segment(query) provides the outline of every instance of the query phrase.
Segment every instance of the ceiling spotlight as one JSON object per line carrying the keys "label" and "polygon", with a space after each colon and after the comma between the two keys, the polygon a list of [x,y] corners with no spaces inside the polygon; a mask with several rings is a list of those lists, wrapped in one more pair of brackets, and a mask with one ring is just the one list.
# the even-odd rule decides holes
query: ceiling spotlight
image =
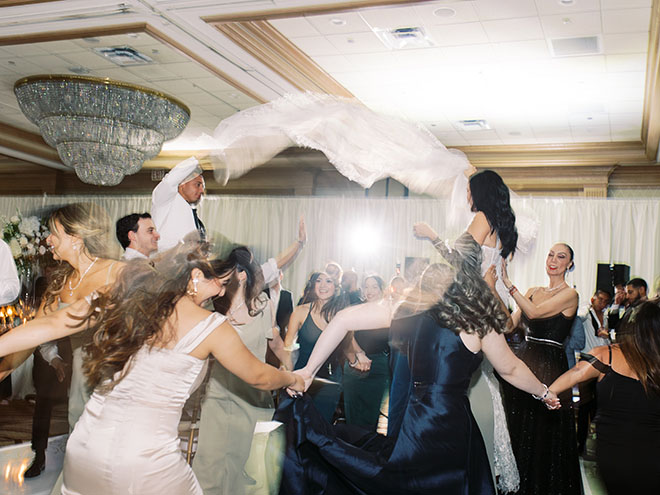
{"label": "ceiling spotlight", "polygon": [[445,18],[450,18],[455,16],[457,12],[453,9],[448,7],[442,7],[444,8],[439,8],[433,11],[433,15],[438,17]]}
{"label": "ceiling spotlight", "polygon": [[566,17],[564,18],[562,18],[562,24],[567,25],[568,25],[572,24],[572,20],[570,18]]}
{"label": "ceiling spotlight", "polygon": [[575,4],[575,0],[558,0],[558,3],[562,6],[571,6]]}
{"label": "ceiling spotlight", "polygon": [[348,23],[343,19],[339,18],[332,18],[331,20],[330,18],[330,23],[336,26],[344,26]]}

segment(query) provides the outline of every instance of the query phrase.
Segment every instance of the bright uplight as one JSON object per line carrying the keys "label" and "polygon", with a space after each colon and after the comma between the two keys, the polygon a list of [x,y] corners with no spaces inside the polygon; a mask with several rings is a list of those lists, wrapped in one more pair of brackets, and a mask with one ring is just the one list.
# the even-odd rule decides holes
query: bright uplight
{"label": "bright uplight", "polygon": [[380,248],[381,242],[381,236],[378,230],[368,223],[364,223],[360,224],[356,224],[351,230],[350,239],[351,246],[354,253],[359,256],[369,256],[377,253]]}

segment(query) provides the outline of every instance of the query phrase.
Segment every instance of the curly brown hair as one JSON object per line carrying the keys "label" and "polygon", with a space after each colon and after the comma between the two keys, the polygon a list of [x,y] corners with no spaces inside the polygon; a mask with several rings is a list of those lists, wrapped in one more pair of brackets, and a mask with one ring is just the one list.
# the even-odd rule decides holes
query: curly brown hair
{"label": "curly brown hair", "polygon": [[430,315],[441,325],[453,331],[457,334],[463,331],[470,334],[477,334],[481,339],[491,331],[502,333],[506,330],[507,317],[490,289],[481,275],[481,247],[467,231],[457,239],[452,249],[445,246],[443,254],[455,269],[455,277],[445,290],[444,294],[429,310]]}
{"label": "curly brown hair", "polygon": [[198,268],[206,278],[215,278],[225,275],[215,271],[208,257],[209,244],[187,240],[152,260],[131,260],[120,273],[114,285],[107,291],[94,298],[87,313],[81,317],[80,327],[88,323],[92,336],[91,342],[84,346],[85,358],[83,369],[91,387],[97,387],[102,392],[109,392],[129,371],[131,358],[145,345],[166,345],[174,336],[173,332],[167,333],[165,323],[172,314],[178,301],[186,294],[192,270]]}

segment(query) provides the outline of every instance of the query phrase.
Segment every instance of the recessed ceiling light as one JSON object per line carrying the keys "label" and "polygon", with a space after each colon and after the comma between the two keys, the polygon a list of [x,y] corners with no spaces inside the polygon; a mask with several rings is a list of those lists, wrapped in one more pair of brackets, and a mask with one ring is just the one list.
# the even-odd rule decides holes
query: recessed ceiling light
{"label": "recessed ceiling light", "polygon": [[457,12],[453,9],[448,7],[442,7],[444,8],[439,8],[433,11],[433,15],[443,18],[450,18],[455,16]]}
{"label": "recessed ceiling light", "polygon": [[570,18],[566,17],[564,18],[562,18],[562,24],[567,25],[568,25],[572,24],[572,20]]}
{"label": "recessed ceiling light", "polygon": [[331,18],[329,22],[334,25],[339,26],[344,26],[348,23],[343,19],[339,18]]}
{"label": "recessed ceiling light", "polygon": [[92,71],[84,67],[80,66],[75,66],[73,67],[69,67],[67,70],[72,73],[79,75],[83,75],[88,74]]}
{"label": "recessed ceiling light", "polygon": [[518,131],[512,131],[508,133],[510,136],[521,136],[522,133]]}
{"label": "recessed ceiling light", "polygon": [[91,37],[87,37],[83,38],[83,40],[88,43],[98,43],[100,42],[99,38]]}
{"label": "recessed ceiling light", "polygon": [[138,38],[139,36],[139,34],[137,33],[128,33],[127,36],[133,38]]}
{"label": "recessed ceiling light", "polygon": [[558,0],[558,3],[563,6],[570,6],[574,5],[575,1],[576,0]]}

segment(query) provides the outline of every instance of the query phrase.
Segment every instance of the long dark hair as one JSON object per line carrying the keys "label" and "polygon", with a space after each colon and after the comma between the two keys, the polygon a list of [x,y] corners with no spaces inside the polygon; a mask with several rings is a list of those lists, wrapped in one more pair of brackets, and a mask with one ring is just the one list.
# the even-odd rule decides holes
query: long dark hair
{"label": "long dark hair", "polygon": [[248,309],[249,315],[253,317],[262,312],[267,303],[267,296],[263,293],[264,285],[264,279],[263,272],[259,264],[254,260],[254,256],[248,248],[243,246],[240,246],[233,249],[225,260],[218,260],[211,262],[214,271],[221,273],[225,273],[234,272],[223,296],[214,300],[214,309],[222,314],[227,314],[231,306],[231,303],[235,295],[240,288],[238,276],[238,272],[245,272],[246,276],[245,287],[245,303]]}
{"label": "long dark hair", "polygon": [[435,281],[425,290],[431,290],[436,293],[441,292],[437,287],[446,286],[444,293],[429,311],[430,315],[442,326],[458,333],[463,331],[469,334],[477,334],[481,339],[491,331],[502,333],[506,330],[507,317],[502,310],[499,303],[481,275],[481,247],[467,231],[457,239],[452,250],[445,249],[442,254],[451,264],[455,272],[453,279],[447,286],[446,282],[447,278],[446,271],[441,271],[434,277]]}
{"label": "long dark hair", "polygon": [[[333,280],[333,284],[335,288],[335,292],[331,298],[325,302],[320,312],[322,317],[328,322],[334,317],[337,312],[349,305],[348,297],[341,289],[337,281],[334,278],[327,276]],[[299,305],[309,303],[312,309],[319,301],[315,291],[315,286],[318,279],[323,275],[328,275],[324,272],[313,272],[307,282],[303,291],[303,295],[300,300]]]}
{"label": "long dark hair", "polygon": [[518,235],[515,223],[515,215],[511,207],[509,190],[499,175],[491,170],[483,170],[471,176],[469,180],[470,191],[473,203],[472,210],[476,212],[480,211],[484,213],[491,227],[491,233],[496,232],[502,244],[501,255],[506,258],[515,251],[518,239]]}
{"label": "long dark hair", "polygon": [[114,285],[91,301],[90,309],[81,319],[80,327],[88,323],[92,334],[92,340],[84,346],[85,358],[83,369],[91,387],[98,387],[103,393],[111,390],[128,372],[130,360],[144,345],[164,345],[174,337],[174,333],[165,334],[165,323],[172,314],[177,303],[186,293],[193,269],[198,268],[206,278],[216,278],[225,275],[214,270],[208,259],[208,244],[193,241],[180,244],[152,260],[134,260],[119,273]]}
{"label": "long dark hair", "polygon": [[620,348],[630,368],[635,372],[647,394],[651,391],[660,396],[660,309],[659,305],[660,299],[655,300],[644,302],[634,309],[632,314],[617,333],[617,339],[620,343]]}

